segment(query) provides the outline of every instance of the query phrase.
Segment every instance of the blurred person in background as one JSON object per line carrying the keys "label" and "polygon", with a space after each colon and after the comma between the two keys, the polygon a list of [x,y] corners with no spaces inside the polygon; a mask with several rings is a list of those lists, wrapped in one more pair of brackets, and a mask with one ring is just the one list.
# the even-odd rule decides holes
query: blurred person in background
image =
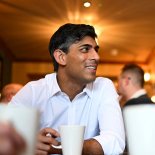
{"label": "blurred person in background", "polygon": [[22,84],[14,83],[10,83],[6,85],[2,88],[0,99],[0,103],[2,103],[6,104],[11,101],[12,97],[24,86]]}
{"label": "blurred person in background", "polygon": [[[122,68],[121,73],[118,80],[118,87],[117,85],[118,92],[120,96],[120,104],[122,100],[122,109],[127,106],[134,105],[143,104],[147,104],[152,103],[152,102],[145,89],[144,88],[144,71],[141,67],[136,64],[127,64]],[[124,153],[124,155],[126,155],[128,152],[127,144]]]}
{"label": "blurred person in background", "polygon": [[130,105],[141,104],[148,103],[152,103],[152,102],[145,89],[144,88],[144,70],[139,66],[135,64],[126,64],[122,69],[118,82],[118,92],[124,100],[125,102],[124,106]]}

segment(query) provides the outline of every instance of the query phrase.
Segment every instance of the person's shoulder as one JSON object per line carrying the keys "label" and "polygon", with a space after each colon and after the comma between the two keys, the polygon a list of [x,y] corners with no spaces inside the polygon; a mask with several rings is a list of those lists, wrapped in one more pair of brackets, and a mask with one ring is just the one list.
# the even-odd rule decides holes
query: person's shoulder
{"label": "person's shoulder", "polygon": [[142,95],[136,98],[133,98],[127,101],[125,105],[127,105],[125,106],[131,105],[144,104],[153,103],[147,94],[143,94],[145,95]]}
{"label": "person's shoulder", "polygon": [[93,84],[93,90],[95,95],[96,93],[96,96],[102,96],[103,99],[103,97],[105,98],[109,98],[109,95],[118,97],[115,86],[111,79],[104,77],[97,77]]}
{"label": "person's shoulder", "polygon": [[105,90],[106,89],[111,89],[112,88],[113,89],[114,88],[114,84],[113,84],[112,80],[108,79],[110,78],[102,77],[97,77],[93,83],[93,88],[99,89],[101,92],[101,89]]}
{"label": "person's shoulder", "polygon": [[43,77],[37,80],[31,81],[27,83],[29,84],[33,84],[31,85],[39,84],[43,84],[47,81],[50,81],[54,79],[56,75],[55,73],[50,73],[52,74],[47,74]]}
{"label": "person's shoulder", "polygon": [[113,83],[111,79],[104,77],[97,77],[94,82],[96,84],[106,84]]}
{"label": "person's shoulder", "polygon": [[52,82],[55,78],[56,77],[55,73],[50,73],[52,74],[46,74],[43,78],[36,80],[28,82],[25,86],[28,87],[38,88],[39,89],[45,86],[48,87],[49,84],[52,83]]}
{"label": "person's shoulder", "polygon": [[52,80],[56,78],[56,73],[54,72],[55,73],[46,74],[44,78],[44,79],[48,80]]}
{"label": "person's shoulder", "polygon": [[138,99],[142,101],[140,102],[149,103],[153,103],[151,99],[148,95],[149,94],[144,94],[138,97]]}

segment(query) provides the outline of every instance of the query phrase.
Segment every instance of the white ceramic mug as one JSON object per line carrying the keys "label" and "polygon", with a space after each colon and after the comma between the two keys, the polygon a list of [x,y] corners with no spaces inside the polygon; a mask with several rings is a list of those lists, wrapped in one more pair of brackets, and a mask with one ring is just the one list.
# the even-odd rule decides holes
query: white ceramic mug
{"label": "white ceramic mug", "polygon": [[0,104],[0,121],[3,122],[8,121],[12,123],[15,128],[19,133],[25,139],[26,143],[26,149],[25,151],[20,154],[22,155],[34,155],[35,153],[35,149],[37,134],[39,127],[39,113],[36,109],[23,107],[16,107],[11,105],[9,106]]}
{"label": "white ceramic mug", "polygon": [[140,104],[142,105],[138,105],[128,106],[123,109],[123,113],[125,126],[126,130],[127,142],[129,153],[131,155],[155,155],[155,104]]}
{"label": "white ceramic mug", "polygon": [[58,149],[62,148],[63,155],[81,155],[82,153],[84,138],[85,126],[81,125],[63,125],[59,127],[59,129],[61,140],[61,146],[54,146],[52,145],[53,147]]}

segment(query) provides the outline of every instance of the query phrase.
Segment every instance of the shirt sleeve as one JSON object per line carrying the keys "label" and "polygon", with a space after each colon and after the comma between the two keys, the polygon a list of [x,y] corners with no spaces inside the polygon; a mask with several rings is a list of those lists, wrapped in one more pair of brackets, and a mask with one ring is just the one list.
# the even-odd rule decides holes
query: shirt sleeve
{"label": "shirt sleeve", "polygon": [[94,137],[101,145],[106,155],[115,155],[119,154],[123,152],[125,147],[125,136],[124,127],[121,109],[119,103],[118,99],[118,95],[116,92],[116,90],[112,82],[108,78],[101,89],[102,84],[101,86],[100,84],[101,97],[100,99],[101,101],[100,106],[98,114],[99,125],[100,131],[100,135]]}

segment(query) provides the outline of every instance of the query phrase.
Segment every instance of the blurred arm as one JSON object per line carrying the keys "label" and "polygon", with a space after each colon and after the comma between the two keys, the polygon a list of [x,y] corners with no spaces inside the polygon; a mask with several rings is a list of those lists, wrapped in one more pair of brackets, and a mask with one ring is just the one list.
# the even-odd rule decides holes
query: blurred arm
{"label": "blurred arm", "polygon": [[11,124],[7,123],[0,123],[0,154],[6,155],[10,154],[12,155],[16,155],[23,151],[26,147],[25,141],[24,140],[19,133],[18,134],[16,130],[15,130]]}

